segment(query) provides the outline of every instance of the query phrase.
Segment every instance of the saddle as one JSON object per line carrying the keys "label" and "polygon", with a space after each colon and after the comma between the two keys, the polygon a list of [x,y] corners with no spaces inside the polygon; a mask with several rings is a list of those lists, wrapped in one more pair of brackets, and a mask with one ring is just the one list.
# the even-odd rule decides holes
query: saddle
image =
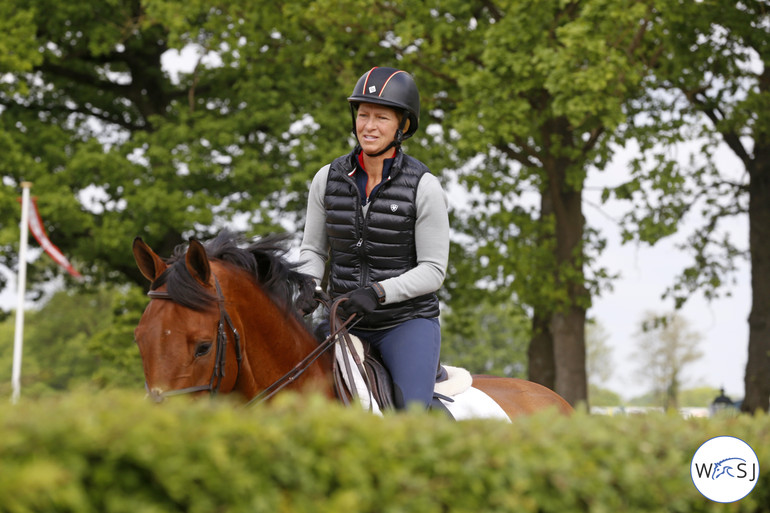
{"label": "saddle", "polygon": [[[384,364],[378,351],[355,336],[349,335],[350,342],[343,345],[344,350],[338,348],[335,360],[334,373],[338,390],[343,390],[348,401],[353,397],[358,396],[374,410],[373,402],[377,404],[380,410],[395,409],[395,405],[392,378]],[[433,408],[447,410],[439,398],[451,402],[451,397],[467,390],[472,384],[472,378],[469,372],[465,369],[438,364],[436,378],[436,384],[434,392]],[[357,381],[354,368],[356,366],[361,379]],[[363,394],[369,395],[368,402],[364,400]]]}
{"label": "saddle", "polygon": [[[344,404],[349,405],[353,398],[358,397],[367,409],[379,412],[382,409],[395,409],[395,403],[392,378],[377,351],[357,337],[350,334],[348,330],[343,328],[337,313],[337,306],[346,298],[340,298],[330,306],[329,328],[331,332],[337,334],[338,340],[335,346],[335,355],[332,374],[337,395]],[[437,387],[442,387],[441,391],[434,389],[433,407],[444,410],[451,415],[442,401],[453,401],[449,396],[459,394],[469,389],[472,384],[472,377],[467,370],[453,367],[443,366],[439,364],[436,377]],[[323,325],[316,328],[316,337],[321,339],[319,331],[323,330]]]}

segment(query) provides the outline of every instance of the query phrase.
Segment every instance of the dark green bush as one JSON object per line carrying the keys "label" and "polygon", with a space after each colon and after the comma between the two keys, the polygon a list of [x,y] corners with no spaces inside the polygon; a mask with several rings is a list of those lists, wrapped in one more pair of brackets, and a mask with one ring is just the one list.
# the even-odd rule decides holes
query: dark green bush
{"label": "dark green bush", "polygon": [[[77,393],[0,407],[0,512],[32,512],[270,512],[419,512],[695,512],[708,511],[761,512],[770,504],[770,421],[767,416],[684,420],[676,416],[602,417],[577,414],[569,419],[546,413],[507,424],[497,421],[452,422],[438,415],[416,412],[380,418],[316,398],[300,398],[286,394],[270,405],[246,409],[225,401],[191,403],[180,398],[157,406],[139,398],[134,393]],[[726,434],[742,438],[756,450],[762,472],[754,491],[740,502],[723,505],[706,500],[693,486],[689,472],[692,455],[707,438]]]}

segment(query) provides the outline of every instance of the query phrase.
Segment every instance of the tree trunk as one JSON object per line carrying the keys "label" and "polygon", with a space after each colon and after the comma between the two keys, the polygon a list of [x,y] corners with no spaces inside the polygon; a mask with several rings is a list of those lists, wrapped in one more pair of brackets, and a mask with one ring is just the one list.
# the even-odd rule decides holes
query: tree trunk
{"label": "tree trunk", "polygon": [[[556,381],[556,372],[553,339],[550,329],[550,320],[552,313],[552,309],[547,309],[540,305],[535,305],[532,320],[532,336],[528,349],[528,379],[555,391]],[[542,223],[553,215],[553,206],[551,197],[547,190],[541,191],[540,222]],[[541,238],[540,243],[544,245],[545,241]]]}
{"label": "tree trunk", "polygon": [[548,187],[545,193],[549,194],[555,219],[556,253],[556,283],[559,288],[566,291],[567,299],[564,304],[556,305],[551,316],[550,329],[553,340],[556,377],[554,390],[574,406],[581,402],[588,402],[585,344],[585,322],[588,303],[587,292],[584,284],[583,261],[583,240],[585,219],[582,213],[582,182],[574,183],[574,174],[569,173],[570,162],[565,159],[555,159],[545,163],[544,167],[548,177]]}
{"label": "tree trunk", "polygon": [[745,376],[745,397],[741,409],[746,412],[767,411],[770,404],[770,179],[770,144],[761,145],[757,140],[752,165],[747,167],[750,176],[749,193],[749,241],[751,261],[752,308],[749,317],[749,338],[748,357]]}
{"label": "tree trunk", "polygon": [[553,339],[551,335],[549,323],[549,316],[545,316],[537,309],[535,309],[532,322],[532,337],[528,349],[528,379],[555,391],[556,381],[556,372]]}
{"label": "tree trunk", "polygon": [[584,331],[586,315],[586,310],[579,307],[572,307],[566,312],[558,312],[553,315],[551,321],[551,330],[553,334],[553,343],[555,358],[556,381],[554,390],[573,406],[588,402],[587,379],[585,360],[585,342]]}

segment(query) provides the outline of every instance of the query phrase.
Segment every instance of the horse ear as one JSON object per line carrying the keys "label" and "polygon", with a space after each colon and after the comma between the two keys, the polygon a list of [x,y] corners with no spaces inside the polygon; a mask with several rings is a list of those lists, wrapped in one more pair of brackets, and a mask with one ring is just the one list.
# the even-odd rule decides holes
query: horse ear
{"label": "horse ear", "polygon": [[136,237],[133,242],[133,254],[138,267],[141,272],[148,280],[153,281],[162,274],[167,267],[167,265],[140,237]]}
{"label": "horse ear", "polygon": [[209,284],[211,273],[209,261],[203,246],[197,239],[190,239],[190,243],[186,255],[186,265],[190,275],[204,286]]}

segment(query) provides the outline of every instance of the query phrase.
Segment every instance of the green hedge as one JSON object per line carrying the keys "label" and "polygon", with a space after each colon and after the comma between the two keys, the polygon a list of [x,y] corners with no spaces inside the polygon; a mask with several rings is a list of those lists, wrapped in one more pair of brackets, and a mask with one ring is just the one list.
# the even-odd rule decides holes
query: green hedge
{"label": "green hedge", "polygon": [[[770,421],[767,416],[684,420],[676,416],[606,417],[577,414],[569,418],[543,414],[520,420],[511,425],[494,420],[454,423],[436,414],[413,412],[380,418],[316,398],[301,398],[285,394],[271,405],[245,409],[228,402],[173,400],[161,405],[150,404],[133,393],[79,393],[0,407],[0,512],[249,512],[345,512],[626,512],[767,511],[770,499]],[[743,439],[755,448],[760,464],[760,479],[752,494],[734,504],[716,504],[702,497],[692,483],[689,472],[692,455],[705,440],[725,433]]]}

